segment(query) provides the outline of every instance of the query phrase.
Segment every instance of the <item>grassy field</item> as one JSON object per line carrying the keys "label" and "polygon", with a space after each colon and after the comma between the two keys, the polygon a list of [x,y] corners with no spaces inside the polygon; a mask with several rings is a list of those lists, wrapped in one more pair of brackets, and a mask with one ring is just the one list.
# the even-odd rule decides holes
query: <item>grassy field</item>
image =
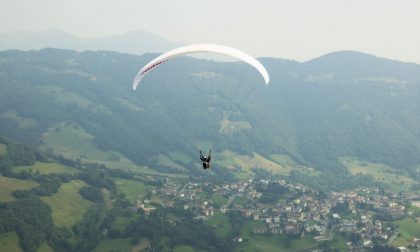
{"label": "grassy field", "polygon": [[174,248],[173,252],[192,252],[196,251],[191,247],[186,245],[181,245],[174,247]]}
{"label": "grassy field", "polygon": [[310,237],[306,236],[301,239],[296,239],[288,242],[286,236],[282,235],[265,236],[253,234],[253,228],[263,225],[265,223],[254,221],[249,220],[244,222],[244,225],[241,230],[241,236],[244,240],[244,242],[238,246],[237,251],[265,251],[269,252],[273,251],[277,251],[281,252],[286,251],[296,251],[314,247],[318,245],[317,242]]}
{"label": "grassy field", "polygon": [[8,232],[10,233],[6,233],[0,234],[0,251],[9,252],[19,252],[24,251],[20,248],[19,243],[19,239],[15,232]]}
{"label": "grassy field", "polygon": [[27,180],[21,180],[12,178],[4,177],[0,175],[0,202],[6,202],[15,200],[14,196],[12,194],[13,191],[20,189],[20,190],[24,190],[32,188],[38,185],[36,182]]}
{"label": "grassy field", "polygon": [[336,249],[340,251],[343,251],[348,248],[347,244],[346,244],[345,240],[342,236],[338,234],[334,234],[334,238],[333,238],[332,242],[329,247],[332,249]]}
{"label": "grassy field", "polygon": [[396,221],[395,220],[394,225],[398,226],[398,231],[400,232],[401,236],[396,239],[392,242],[392,245],[396,247],[403,246],[407,246],[411,243],[407,240],[415,237],[419,238],[420,236],[420,217],[418,217],[416,222],[412,219],[407,219]]}
{"label": "grassy field", "polygon": [[246,197],[239,196],[235,197],[235,198],[232,203],[234,204],[232,205],[243,205],[247,203],[248,201],[248,199]]}
{"label": "grassy field", "polygon": [[285,175],[289,175],[290,171],[295,170],[297,170],[302,173],[311,176],[317,176],[321,174],[320,171],[313,169],[314,168],[305,167],[296,163],[290,156],[283,154],[272,154],[274,155],[270,155],[270,159],[283,166],[284,168],[283,172],[280,174]]}
{"label": "grassy field", "polygon": [[293,166],[297,165],[296,164],[293,159],[288,156],[289,155],[279,154],[272,154],[274,155],[270,155],[270,159],[274,160],[277,163],[287,167]]}
{"label": "grassy field", "polygon": [[172,151],[174,152],[170,152],[168,155],[171,160],[177,161],[181,161],[185,163],[189,163],[194,161],[193,160],[191,157],[184,153],[180,151]]}
{"label": "grassy field", "polygon": [[[285,236],[279,235],[270,237],[262,236],[255,236],[251,243],[251,246],[244,247],[244,251],[268,251],[266,252],[275,251],[283,252],[290,251],[297,251],[305,249],[314,247],[318,244],[310,237],[305,237],[301,239],[291,241],[290,245],[285,245],[287,242]],[[240,246],[238,250],[242,250]]]}
{"label": "grassy field", "polygon": [[42,197],[42,200],[48,204],[49,204],[52,209],[52,215],[55,226],[63,226],[69,228],[79,221],[92,203],[83,198],[79,193],[79,189],[88,184],[81,181],[76,180],[69,183],[65,183],[60,187],[59,191],[51,196]]}
{"label": "grassy field", "polygon": [[229,117],[229,113],[225,111],[224,110],[223,115],[224,115],[222,120],[220,121],[220,125],[219,132],[223,134],[231,134],[236,131],[238,131],[244,129],[250,129],[252,128],[251,124],[247,121],[230,121],[228,117]]}
{"label": "grassy field", "polygon": [[43,135],[44,143],[40,146],[44,149],[51,149],[68,157],[73,158],[80,158],[87,161],[118,161],[119,163],[133,165],[133,163],[127,159],[125,159],[120,153],[100,151],[94,143],[94,137],[78,126],[70,123],[60,123],[49,129],[49,131]]}
{"label": "grassy field", "polygon": [[128,109],[132,111],[143,111],[145,110],[134,103],[124,99],[120,98],[114,98],[114,100],[118,102],[122,105],[126,107]]}
{"label": "grassy field", "polygon": [[40,246],[37,250],[37,252],[54,252],[54,251],[45,241],[44,243],[40,245]]}
{"label": "grassy field", "polygon": [[206,224],[214,228],[214,231],[218,237],[226,237],[229,233],[231,230],[231,225],[230,225],[228,217],[225,215],[220,213],[216,213],[216,214],[206,221]]}
{"label": "grassy field", "polygon": [[358,174],[371,175],[375,181],[382,182],[389,185],[392,189],[397,190],[406,190],[410,188],[410,186],[416,183],[413,179],[399,174],[395,169],[383,164],[373,163],[366,161],[361,161],[354,158],[344,157],[340,158],[340,162],[347,167],[348,170],[354,175]]}
{"label": "grassy field", "polygon": [[156,189],[156,187],[151,185],[146,185],[138,181],[129,180],[123,179],[116,179],[116,184],[119,192],[123,192],[126,195],[127,199],[132,200],[141,199],[146,196],[147,193],[153,191],[151,190]]}
{"label": "grassy field", "polygon": [[[49,129],[48,132],[43,135],[43,143],[40,147],[45,150],[51,150],[64,156],[73,159],[80,158],[82,162],[89,163],[102,163],[111,168],[117,168],[134,171],[147,174],[156,175],[164,175],[149,168],[137,165],[120,153],[111,151],[103,151],[98,148],[94,142],[94,137],[80,127],[71,123],[60,123]],[[178,174],[172,174],[169,176],[184,178],[186,175]]]}
{"label": "grassy field", "polygon": [[246,155],[240,155],[233,152],[234,151],[226,150],[221,153],[219,158],[215,162],[216,164],[232,169],[236,169],[237,167],[241,167],[241,170],[237,171],[238,175],[243,177],[244,173],[251,176],[252,172],[251,169],[255,167],[261,168],[265,170],[273,172],[273,173],[287,175],[291,169],[287,167],[283,166],[260,155],[256,153],[250,156]]}
{"label": "grassy field", "polygon": [[212,199],[214,203],[220,206],[227,203],[228,202],[228,198],[219,193],[215,193],[213,194],[211,199]]}
{"label": "grassy field", "polygon": [[134,246],[131,245],[131,239],[116,239],[104,238],[93,251],[96,252],[110,252],[114,251],[117,252],[134,252],[147,251],[150,241],[146,239],[141,239],[140,243],[138,245]]}
{"label": "grassy field", "polygon": [[6,145],[2,143],[0,143],[0,156],[7,154],[7,145]]}
{"label": "grassy field", "polygon": [[24,129],[25,129],[37,126],[37,122],[35,119],[29,118],[20,117],[15,110],[8,110],[0,115],[0,119],[2,118],[11,120],[17,123],[19,128]]}
{"label": "grassy field", "polygon": [[101,188],[101,192],[103,196],[105,204],[105,206],[108,208],[106,209],[111,209],[112,207],[112,198],[111,193],[108,189],[104,188]]}
{"label": "grassy field", "polygon": [[77,172],[77,169],[57,163],[50,163],[36,162],[34,165],[30,166],[18,166],[13,168],[13,171],[16,172],[25,171],[29,171],[31,168],[33,172],[34,171],[38,170],[39,172],[43,174],[54,173],[66,173],[73,174]]}
{"label": "grassy field", "polygon": [[134,246],[133,246],[131,251],[134,252],[148,251],[148,248],[150,244],[150,240],[146,239],[141,239],[139,244],[138,244]]}
{"label": "grassy field", "polygon": [[112,228],[116,229],[120,229],[121,230],[130,224],[131,221],[135,220],[135,218],[131,217],[118,216],[112,224]]}
{"label": "grassy field", "polygon": [[113,251],[124,252],[131,252],[132,250],[131,239],[114,239],[104,238],[93,251],[96,252],[109,252]]}
{"label": "grassy field", "polygon": [[157,162],[157,163],[163,166],[165,166],[169,168],[174,168],[172,169],[180,170],[185,172],[189,171],[187,169],[180,165],[176,163],[169,157],[165,155],[161,154],[160,154],[155,158]]}

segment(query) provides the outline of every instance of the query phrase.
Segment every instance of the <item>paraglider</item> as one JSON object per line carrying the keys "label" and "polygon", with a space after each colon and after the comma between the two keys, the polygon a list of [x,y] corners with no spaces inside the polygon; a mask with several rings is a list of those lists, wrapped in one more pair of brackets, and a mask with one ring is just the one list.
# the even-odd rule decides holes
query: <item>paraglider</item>
{"label": "paraglider", "polygon": [[209,169],[211,166],[210,161],[211,163],[211,149],[208,156],[203,156],[203,155],[200,149],[200,160],[202,161],[203,169]]}
{"label": "paraglider", "polygon": [[145,76],[149,72],[161,64],[171,59],[176,57],[194,53],[210,52],[222,54],[230,56],[241,60],[247,63],[255,68],[262,76],[264,78],[265,84],[269,84],[269,76],[264,66],[257,60],[251,56],[237,49],[230,47],[221,45],[211,44],[194,44],[175,49],[167,52],[157,57],[148,63],[139,71],[134,80],[132,87],[135,91],[141,81]]}
{"label": "paraglider", "polygon": [[[134,79],[132,86],[133,90],[136,90],[142,80],[145,76],[149,72],[161,64],[169,60],[177,57],[194,53],[210,52],[215,53],[223,54],[229,56],[239,59],[250,65],[256,69],[264,79],[266,86],[269,82],[269,76],[265,68],[258,60],[251,56],[237,49],[230,47],[221,45],[211,44],[194,44],[175,49],[167,52],[155,58],[148,63],[139,71]],[[211,168],[211,149],[208,156],[204,156],[200,150],[200,160],[202,161],[203,169],[207,169]]]}

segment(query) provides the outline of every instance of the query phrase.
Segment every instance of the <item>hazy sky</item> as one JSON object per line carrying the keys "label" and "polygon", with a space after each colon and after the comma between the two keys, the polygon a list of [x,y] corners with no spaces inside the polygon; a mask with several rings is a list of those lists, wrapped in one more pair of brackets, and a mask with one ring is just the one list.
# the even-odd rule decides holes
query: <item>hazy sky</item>
{"label": "hazy sky", "polygon": [[145,30],[173,41],[184,42],[220,43],[236,47],[255,56],[268,56],[286,58],[304,61],[332,51],[351,49],[389,58],[420,63],[420,0],[253,0],[73,0],[0,0],[0,33],[17,30],[43,31],[52,28],[58,28],[81,37],[94,37],[126,33],[135,30]]}

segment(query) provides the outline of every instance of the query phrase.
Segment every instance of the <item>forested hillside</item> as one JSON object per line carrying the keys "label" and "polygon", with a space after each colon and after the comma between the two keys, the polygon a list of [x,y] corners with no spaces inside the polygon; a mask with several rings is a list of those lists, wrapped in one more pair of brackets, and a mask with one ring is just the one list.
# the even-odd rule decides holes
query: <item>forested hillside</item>
{"label": "forested hillside", "polygon": [[[348,172],[339,161],[340,157],[349,156],[373,162],[386,164],[416,176],[416,167],[420,162],[420,65],[393,61],[355,52],[337,52],[304,63],[270,58],[260,59],[270,73],[271,83],[265,87],[260,76],[250,67],[242,63],[225,63],[187,58],[180,58],[164,64],[146,77],[137,91],[131,91],[131,82],[137,70],[155,55],[136,56],[111,52],[79,52],[51,49],[36,51],[5,51],[0,53],[0,135],[56,151],[53,145],[48,145],[58,133],[70,131],[88,138],[100,150],[117,153],[115,158],[127,158],[135,163],[165,172],[170,165],[174,172],[187,173],[200,171],[195,161],[199,148],[207,149],[212,148],[216,154],[228,149],[240,154],[250,154],[257,153],[268,159],[274,160],[273,155],[285,154],[297,163],[313,167],[327,174],[333,172],[345,176]],[[68,137],[65,143],[72,144],[73,139]]]}

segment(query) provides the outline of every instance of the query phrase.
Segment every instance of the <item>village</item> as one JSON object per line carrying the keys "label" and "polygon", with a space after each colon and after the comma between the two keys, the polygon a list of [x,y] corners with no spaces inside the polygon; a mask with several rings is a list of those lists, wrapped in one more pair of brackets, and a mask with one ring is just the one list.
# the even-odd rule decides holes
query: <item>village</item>
{"label": "village", "polygon": [[[178,183],[166,178],[163,186],[152,191],[151,194],[159,196],[162,200],[161,204],[166,207],[180,206],[194,213],[194,219],[206,221],[216,214],[227,214],[234,211],[238,213],[245,219],[252,220],[257,224],[252,230],[252,235],[288,235],[297,239],[301,238],[307,235],[319,242],[332,240],[335,234],[342,234],[347,237],[346,242],[349,248],[360,251],[373,247],[374,241],[384,244],[389,244],[398,237],[398,230],[392,225],[391,221],[410,217],[413,213],[407,210],[406,206],[412,198],[419,197],[418,195],[399,193],[388,190],[364,187],[346,191],[323,194],[299,184],[294,184],[282,179],[271,180],[259,179],[250,179],[245,181],[215,185],[208,183],[198,183],[194,182]],[[266,188],[277,188],[282,197],[270,203],[262,199]],[[144,210],[147,215],[155,209],[149,198],[138,199],[136,207]],[[419,237],[414,237],[410,246],[414,248],[420,248],[420,241]],[[211,197],[216,194],[226,199],[222,204]],[[237,237],[238,242],[241,242],[241,237]],[[402,246],[400,250],[405,251]]]}

